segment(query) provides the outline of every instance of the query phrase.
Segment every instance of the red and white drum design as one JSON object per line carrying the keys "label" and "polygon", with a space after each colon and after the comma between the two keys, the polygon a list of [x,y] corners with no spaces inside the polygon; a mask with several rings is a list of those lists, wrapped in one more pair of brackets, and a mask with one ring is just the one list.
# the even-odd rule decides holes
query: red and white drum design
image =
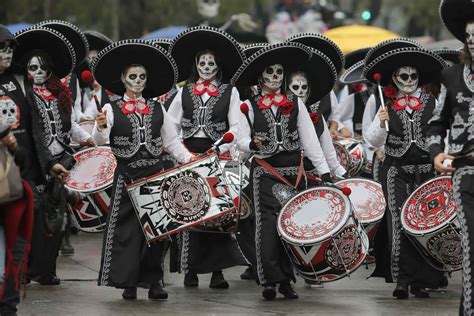
{"label": "red and white drum design", "polygon": [[350,199],[354,208],[355,215],[365,228],[369,239],[372,240],[378,228],[378,224],[381,220],[385,212],[386,204],[381,184],[372,180],[361,178],[352,178],[339,181],[335,184],[340,188],[347,187],[351,189]]}
{"label": "red and white drum design", "polygon": [[447,176],[441,176],[429,180],[418,187],[408,198],[402,206],[401,215],[401,223],[404,230],[414,241],[416,246],[430,261],[437,269],[450,271],[460,269],[462,264],[462,252],[461,245],[460,224],[456,212],[455,202],[452,193],[452,188],[451,177]]}
{"label": "red and white drum design", "polygon": [[[80,127],[90,134],[92,134],[93,128],[95,124],[95,121],[85,121],[79,123]],[[71,141],[70,144],[71,147],[75,149],[79,149],[81,146],[81,144]]]}
{"label": "red and white drum design", "polygon": [[115,170],[117,163],[114,155],[109,147],[91,147],[77,152],[74,156],[76,163],[70,171],[65,181],[65,187],[71,190],[83,193],[91,193],[103,190],[112,185]]}
{"label": "red and white drum design", "polygon": [[345,146],[336,141],[333,141],[333,145],[335,149],[338,161],[343,168],[348,171],[351,169],[352,159],[350,154],[345,147]]}
{"label": "red and white drum design", "polygon": [[309,282],[327,282],[335,280],[350,274],[362,263],[368,252],[368,242],[367,237],[361,225],[353,216],[349,199],[337,188],[323,186],[301,192],[291,199],[283,208],[278,217],[277,229],[287,252],[298,273]]}
{"label": "red and white drum design", "polygon": [[361,142],[357,140],[348,138],[343,138],[338,140],[339,143],[344,146],[349,153],[351,157],[351,163],[349,169],[346,169],[352,177],[353,176],[357,175],[363,170],[364,164],[366,161],[366,155],[365,150]]}
{"label": "red and white drum design", "polygon": [[81,202],[72,209],[72,220],[79,229],[84,232],[93,233],[105,231],[106,220],[110,203],[110,199],[112,188],[110,185],[110,187],[102,191],[89,194],[83,195]]}

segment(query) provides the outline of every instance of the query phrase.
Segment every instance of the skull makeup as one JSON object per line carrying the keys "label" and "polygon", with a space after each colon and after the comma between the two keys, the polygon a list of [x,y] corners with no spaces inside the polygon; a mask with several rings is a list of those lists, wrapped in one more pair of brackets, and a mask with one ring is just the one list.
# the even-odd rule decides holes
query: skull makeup
{"label": "skull makeup", "polygon": [[304,73],[300,72],[296,72],[290,76],[290,80],[289,89],[304,102],[306,102],[309,96],[309,87],[307,79]]}
{"label": "skull makeup", "polygon": [[0,120],[4,123],[9,126],[15,125],[17,122],[17,107],[13,100],[8,97],[1,97],[0,100]]}
{"label": "skull makeup", "polygon": [[405,66],[400,68],[395,71],[392,78],[399,91],[405,95],[410,95],[415,92],[418,87],[419,79],[418,71],[414,68],[409,66]]}
{"label": "skull makeup", "polygon": [[50,73],[47,68],[47,67],[41,57],[35,56],[33,56],[30,60],[27,65],[27,70],[28,74],[32,79],[35,85],[43,85],[48,78],[50,74]]}
{"label": "skull makeup", "polygon": [[128,68],[124,74],[122,74],[122,81],[126,89],[127,94],[136,97],[141,95],[146,85],[147,78],[147,74],[145,68],[140,65],[135,65]]}
{"label": "skull makeup", "polygon": [[8,40],[4,40],[6,41],[0,42],[0,73],[2,73],[7,69],[10,67],[15,46],[15,42]]}
{"label": "skull makeup", "polygon": [[284,70],[282,65],[280,64],[276,64],[268,67],[262,72],[261,77],[262,88],[269,91],[274,92],[280,88],[283,82],[284,76]]}
{"label": "skull makeup", "polygon": [[466,31],[465,37],[466,35],[466,43],[472,58],[474,58],[474,22],[471,22],[467,23],[465,33]]}
{"label": "skull makeup", "polygon": [[219,68],[216,62],[215,57],[212,53],[203,53],[196,62],[197,71],[201,80],[208,81],[212,81],[216,76],[219,70]]}
{"label": "skull makeup", "polygon": [[217,16],[218,14],[218,10],[220,5],[220,1],[218,0],[197,0],[197,5],[198,11],[201,16],[205,18],[213,18]]}

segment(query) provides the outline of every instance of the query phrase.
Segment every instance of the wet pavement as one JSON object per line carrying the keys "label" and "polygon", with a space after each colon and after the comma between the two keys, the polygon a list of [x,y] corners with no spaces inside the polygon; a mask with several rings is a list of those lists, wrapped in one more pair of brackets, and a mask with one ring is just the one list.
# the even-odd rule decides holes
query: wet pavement
{"label": "wet pavement", "polygon": [[276,301],[266,302],[261,297],[261,289],[252,281],[244,281],[239,278],[240,273],[244,271],[244,266],[225,270],[224,273],[231,286],[226,290],[213,290],[208,287],[210,275],[200,275],[200,288],[186,289],[182,286],[183,275],[165,273],[166,290],[171,294],[167,301],[150,301],[147,297],[147,290],[139,288],[137,301],[124,301],[121,297],[121,290],[105,287],[98,287],[96,280],[99,266],[102,235],[81,233],[77,236],[72,236],[72,242],[76,252],[73,257],[60,257],[58,261],[58,276],[63,280],[59,286],[43,286],[33,282],[27,288],[27,299],[19,305],[19,315],[193,315],[293,315],[297,314],[316,315],[456,315],[461,291],[461,272],[455,272],[446,291],[442,292],[431,292],[431,299],[420,299],[396,300],[391,296],[394,285],[385,283],[381,278],[365,280],[374,268],[362,266],[349,278],[325,284],[323,288],[306,286],[300,278],[295,286],[301,298],[297,300],[285,300],[277,296]]}

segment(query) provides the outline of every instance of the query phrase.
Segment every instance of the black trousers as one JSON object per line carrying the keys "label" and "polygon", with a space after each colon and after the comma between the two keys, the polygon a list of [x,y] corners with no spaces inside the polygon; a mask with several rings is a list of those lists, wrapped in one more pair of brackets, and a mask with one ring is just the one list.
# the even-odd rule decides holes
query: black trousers
{"label": "black trousers", "polygon": [[[17,306],[20,302],[20,295],[19,291],[23,282],[22,278],[23,278],[24,271],[20,271],[18,275],[18,289],[16,288],[15,279],[14,273],[10,273],[9,277],[3,281],[7,284],[5,284],[5,288],[3,298],[0,302],[0,316],[7,315],[13,315],[17,310]],[[17,265],[26,259],[25,255],[26,247],[26,241],[18,236],[17,242],[13,251],[13,258],[15,265]]]}

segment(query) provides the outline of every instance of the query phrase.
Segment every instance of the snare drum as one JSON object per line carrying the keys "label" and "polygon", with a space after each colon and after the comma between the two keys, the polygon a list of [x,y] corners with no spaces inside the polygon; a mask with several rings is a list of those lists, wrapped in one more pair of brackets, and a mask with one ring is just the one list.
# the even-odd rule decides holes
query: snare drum
{"label": "snare drum", "polygon": [[416,247],[434,268],[445,271],[450,271],[462,269],[461,227],[456,212],[455,203],[452,192],[451,176],[441,176],[429,180],[418,187],[408,198],[402,206],[401,215],[401,223],[405,232],[414,243]]}
{"label": "snare drum", "polygon": [[293,197],[283,208],[278,217],[277,228],[285,249],[297,272],[306,280],[311,283],[328,282],[336,280],[348,275],[357,269],[368,253],[369,245],[368,240],[363,228],[351,210],[351,204],[348,198],[338,188],[322,186],[304,191]]}
{"label": "snare drum", "polygon": [[349,169],[346,169],[350,176],[355,176],[359,174],[363,170],[364,164],[366,160],[366,154],[364,149],[362,145],[362,142],[354,139],[346,138],[342,138],[338,140],[338,143],[345,147],[348,153],[350,154],[351,158],[350,162]]}
{"label": "snare drum", "polygon": [[86,232],[97,232],[104,231],[108,209],[110,202],[110,189],[112,185],[115,170],[117,163],[114,155],[109,147],[92,147],[77,152],[74,156],[76,163],[71,169],[65,180],[64,186],[70,190],[78,192],[83,194],[82,202],[72,209],[74,220],[79,228]]}

